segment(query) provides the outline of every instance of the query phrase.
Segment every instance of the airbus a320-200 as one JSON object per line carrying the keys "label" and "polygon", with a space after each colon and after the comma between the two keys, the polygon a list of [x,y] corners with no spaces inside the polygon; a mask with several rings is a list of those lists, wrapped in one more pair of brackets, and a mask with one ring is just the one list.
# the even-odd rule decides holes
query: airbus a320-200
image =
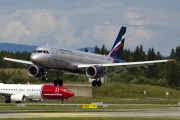
{"label": "airbus a320-200", "polygon": [[21,60],[4,57],[4,61],[5,60],[21,63],[29,65],[28,70],[28,74],[33,77],[42,77],[43,80],[47,80],[46,74],[48,70],[52,69],[56,71],[57,71],[57,80],[54,80],[54,85],[57,86],[57,85],[62,86],[63,84],[63,80],[59,79],[59,73],[68,73],[79,74],[83,74],[90,78],[95,79],[91,82],[93,87],[97,86],[100,87],[101,85],[101,81],[99,78],[116,72],[130,68],[144,66],[142,67],[147,67],[156,63],[174,61],[174,59],[156,60],[151,61],[131,62],[126,62],[122,60],[122,56],[125,38],[124,36],[126,31],[126,27],[121,27],[121,28],[112,48],[109,54],[107,55],[103,55],[92,53],[75,50],[60,48],[59,48],[52,46],[41,46],[35,49],[32,53],[30,57],[30,61]]}

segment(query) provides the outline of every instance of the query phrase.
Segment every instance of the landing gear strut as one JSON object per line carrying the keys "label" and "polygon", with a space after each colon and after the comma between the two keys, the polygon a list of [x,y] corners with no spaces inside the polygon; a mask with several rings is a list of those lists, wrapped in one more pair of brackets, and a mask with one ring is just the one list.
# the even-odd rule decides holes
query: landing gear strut
{"label": "landing gear strut", "polygon": [[43,81],[47,81],[48,79],[46,76],[47,73],[45,68],[45,74],[42,78]]}
{"label": "landing gear strut", "polygon": [[49,79],[45,76],[43,76],[42,79],[43,81],[47,81]]}

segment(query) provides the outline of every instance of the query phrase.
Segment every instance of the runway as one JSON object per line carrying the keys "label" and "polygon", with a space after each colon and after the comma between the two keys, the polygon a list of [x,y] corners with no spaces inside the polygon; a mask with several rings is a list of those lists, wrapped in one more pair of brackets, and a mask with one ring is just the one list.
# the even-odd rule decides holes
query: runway
{"label": "runway", "polygon": [[59,110],[51,111],[47,110],[42,111],[36,110],[37,111],[29,110],[25,110],[27,111],[22,110],[18,111],[10,111],[6,112],[2,111],[0,113],[0,118],[38,118],[55,117],[77,117],[93,117],[110,118],[175,118],[180,119],[180,110],[178,107],[177,109],[159,110],[112,110],[114,111],[110,110],[92,111],[88,110],[84,111],[68,110],[67,111]]}

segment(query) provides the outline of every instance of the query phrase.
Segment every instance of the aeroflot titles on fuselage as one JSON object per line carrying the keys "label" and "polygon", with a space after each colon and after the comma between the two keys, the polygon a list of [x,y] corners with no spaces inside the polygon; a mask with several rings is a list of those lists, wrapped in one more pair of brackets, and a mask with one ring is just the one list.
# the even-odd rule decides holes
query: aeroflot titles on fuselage
{"label": "aeroflot titles on fuselage", "polygon": [[[60,49],[59,49],[62,54],[66,53],[67,55],[67,53],[70,54],[74,55],[75,54],[71,54],[74,52],[70,50]],[[48,54],[50,53],[46,50],[34,50],[33,53],[44,53]]]}

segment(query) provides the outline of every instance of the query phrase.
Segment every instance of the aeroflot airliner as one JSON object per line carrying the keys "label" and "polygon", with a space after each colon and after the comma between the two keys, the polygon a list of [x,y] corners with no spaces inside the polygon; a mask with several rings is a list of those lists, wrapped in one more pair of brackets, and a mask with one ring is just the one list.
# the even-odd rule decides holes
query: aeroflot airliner
{"label": "aeroflot airliner", "polygon": [[7,103],[11,103],[11,101],[15,101],[17,103],[21,103],[21,102],[26,100],[26,99],[30,101],[42,101],[44,99],[56,99],[60,100],[61,104],[64,100],[66,100],[71,97],[74,96],[74,93],[66,88],[66,87],[61,86],[47,85],[38,85],[20,84],[6,84],[0,83],[0,96],[4,97],[6,98],[5,102]]}
{"label": "aeroflot airliner", "polygon": [[126,27],[121,27],[121,28],[113,46],[110,53],[106,56],[107,55],[102,55],[80,51],[68,49],[54,47],[52,46],[41,46],[35,49],[32,53],[30,57],[31,61],[27,61],[15,59],[4,57],[4,61],[5,60],[21,63],[29,65],[28,72],[29,75],[33,77],[42,77],[44,81],[45,80],[47,79],[46,75],[46,71],[49,69],[53,69],[57,71],[57,80],[54,80],[54,84],[55,86],[59,85],[62,86],[64,81],[59,79],[59,73],[67,72],[75,74],[84,74],[88,77],[94,79],[92,83],[93,88],[94,87],[96,86],[100,87],[101,86],[101,82],[99,78],[109,74],[111,74],[118,71],[125,70],[128,68],[137,67],[141,66],[146,67],[155,63],[166,62],[173,61],[173,59],[159,60],[150,61],[132,62],[126,62],[122,60],[122,56],[125,38],[124,39],[124,35],[126,31]]}

